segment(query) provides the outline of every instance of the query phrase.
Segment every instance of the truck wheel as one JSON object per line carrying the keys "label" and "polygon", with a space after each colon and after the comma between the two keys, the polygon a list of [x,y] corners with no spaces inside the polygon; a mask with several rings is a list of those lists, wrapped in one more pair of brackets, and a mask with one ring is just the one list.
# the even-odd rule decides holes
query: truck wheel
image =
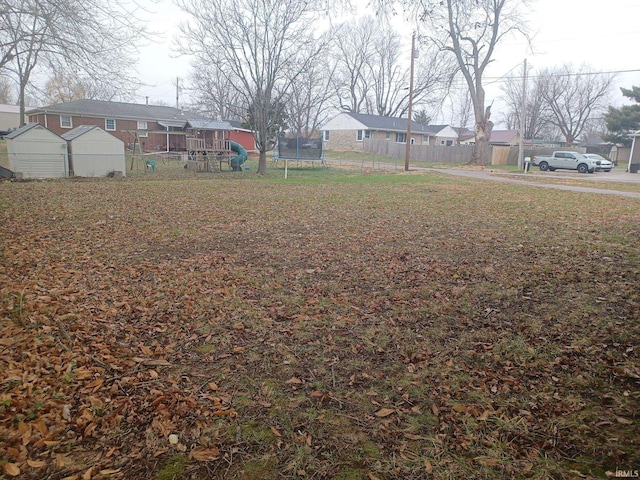
{"label": "truck wheel", "polygon": [[577,168],[577,171],[580,173],[587,173],[589,169],[587,165],[585,164],[579,164]]}
{"label": "truck wheel", "polygon": [[540,171],[546,171],[550,168],[549,167],[548,163],[543,161],[543,162],[540,163],[539,166]]}

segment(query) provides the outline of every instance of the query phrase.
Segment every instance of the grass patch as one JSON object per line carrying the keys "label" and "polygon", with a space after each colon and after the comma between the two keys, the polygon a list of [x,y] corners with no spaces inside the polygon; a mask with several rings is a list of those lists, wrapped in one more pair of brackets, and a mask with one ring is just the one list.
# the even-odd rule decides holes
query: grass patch
{"label": "grass patch", "polygon": [[[127,478],[187,479],[344,478],[554,478],[595,477],[640,463],[638,358],[640,278],[637,262],[640,216],[637,199],[617,198],[614,216],[598,195],[479,181],[433,173],[410,173],[300,167],[284,181],[278,168],[262,179],[250,171],[195,175],[176,164],[159,165],[155,173],[134,172],[126,178],[5,183],[0,193],[3,264],[0,274],[1,335],[0,436],[7,444],[1,458],[29,472],[28,460],[54,454],[64,456],[46,475],[56,477],[115,470]],[[108,456],[93,456],[97,441]]]}

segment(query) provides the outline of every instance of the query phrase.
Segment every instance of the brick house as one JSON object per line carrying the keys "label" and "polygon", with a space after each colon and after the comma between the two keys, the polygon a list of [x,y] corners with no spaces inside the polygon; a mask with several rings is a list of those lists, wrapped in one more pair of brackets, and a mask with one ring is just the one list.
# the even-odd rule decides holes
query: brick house
{"label": "brick house", "polygon": [[[407,118],[389,117],[348,112],[343,112],[334,117],[322,126],[321,130],[323,137],[324,145],[326,149],[342,151],[362,151],[367,140],[378,140],[406,144],[408,122]],[[411,143],[417,145],[455,145],[459,134],[449,125],[422,125],[412,120],[411,129]]]}
{"label": "brick house", "polygon": [[[120,139],[131,149],[136,141],[136,135],[142,151],[180,151],[186,149],[186,137],[204,138],[207,144],[219,139],[230,139],[236,128],[226,121],[220,120],[212,120],[202,115],[173,107],[92,100],[78,100],[70,102],[33,109],[26,112],[30,122],[40,124],[57,134],[61,135],[81,125],[95,125]],[[241,135],[244,147],[250,151],[254,150],[254,144],[246,139],[246,135]]]}

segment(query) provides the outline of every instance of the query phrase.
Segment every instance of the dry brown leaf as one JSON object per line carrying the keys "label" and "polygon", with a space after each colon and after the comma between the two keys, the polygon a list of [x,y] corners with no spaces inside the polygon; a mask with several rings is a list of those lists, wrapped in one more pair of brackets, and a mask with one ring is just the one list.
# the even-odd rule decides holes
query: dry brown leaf
{"label": "dry brown leaf", "polygon": [[455,412],[462,413],[466,412],[467,411],[467,407],[461,404],[455,404],[452,408]]}
{"label": "dry brown leaf", "polygon": [[285,380],[285,384],[301,384],[304,382],[296,377],[293,377],[286,381]]}
{"label": "dry brown leaf", "polygon": [[479,416],[477,418],[478,421],[486,421],[488,418],[491,412],[488,410],[484,410],[484,412]]}
{"label": "dry brown leaf", "polygon": [[395,411],[394,409],[387,408],[383,408],[379,410],[374,414],[378,417],[381,418],[382,418],[386,417],[396,412]]}
{"label": "dry brown leaf", "polygon": [[617,416],[616,419],[618,422],[618,423],[626,425],[632,425],[634,422],[631,420],[621,417]]}
{"label": "dry brown leaf", "polygon": [[380,480],[380,478],[376,476],[371,473],[368,473],[368,476],[369,480]]}
{"label": "dry brown leaf", "polygon": [[430,474],[433,472],[433,467],[431,462],[427,459],[425,459],[424,462],[424,466],[427,473]]}
{"label": "dry brown leaf", "polygon": [[423,440],[427,438],[420,435],[417,435],[408,433],[404,433],[404,437],[411,440]]}
{"label": "dry brown leaf", "polygon": [[6,475],[12,476],[14,477],[20,475],[21,472],[19,467],[16,464],[12,463],[7,463],[3,465],[3,471],[4,471]]}
{"label": "dry brown leaf", "polygon": [[191,451],[189,457],[198,461],[211,461],[215,460],[220,457],[220,451],[216,448],[204,448],[198,447]]}
{"label": "dry brown leaf", "polygon": [[27,460],[27,463],[30,467],[35,468],[41,468],[47,465],[45,461],[37,460]]}

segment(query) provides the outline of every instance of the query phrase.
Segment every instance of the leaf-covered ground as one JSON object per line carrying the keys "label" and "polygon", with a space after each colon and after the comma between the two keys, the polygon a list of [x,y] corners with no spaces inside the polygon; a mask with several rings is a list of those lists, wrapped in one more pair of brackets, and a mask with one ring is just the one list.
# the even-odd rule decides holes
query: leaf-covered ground
{"label": "leaf-covered ground", "polygon": [[250,174],[173,178],[149,175],[123,179],[0,183],[0,478],[51,479],[341,479],[604,478],[622,470],[640,470],[640,204],[639,200],[480,182],[434,174],[388,175],[306,174],[299,170],[287,180]]}

